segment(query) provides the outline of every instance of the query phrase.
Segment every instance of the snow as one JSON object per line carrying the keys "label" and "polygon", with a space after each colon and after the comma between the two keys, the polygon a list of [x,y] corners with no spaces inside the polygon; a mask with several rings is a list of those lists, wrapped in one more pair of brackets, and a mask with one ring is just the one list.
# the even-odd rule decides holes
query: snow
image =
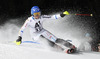
{"label": "snow", "polygon": [[51,50],[39,49],[35,48],[31,46],[32,47],[27,47],[26,45],[26,47],[22,45],[18,46],[14,45],[2,44],[0,44],[0,59],[76,59],[74,58],[79,59],[96,59],[94,58],[99,59],[100,57],[100,53],[94,52],[82,52],[74,54],[68,54],[59,52],[49,51]]}
{"label": "snow", "polygon": [[[38,44],[28,43],[30,44],[25,43],[27,44],[24,43],[18,46],[14,43],[12,42],[16,40],[18,35],[17,35],[20,28],[21,27],[17,25],[19,24],[16,25],[15,23],[19,21],[17,20],[13,21],[13,19],[10,21],[6,23],[2,26],[0,26],[0,59],[96,59],[94,58],[99,59],[100,57],[100,53],[98,52],[93,52],[89,51],[91,50],[90,46],[91,47],[89,43],[87,43],[93,39],[90,36],[88,37],[84,35],[88,32],[86,31],[85,30],[81,28],[76,26],[75,23],[70,22],[70,20],[75,19],[75,18],[70,17],[72,16],[68,16],[62,19],[61,18],[57,20],[52,20],[48,21],[50,20],[44,22],[44,28],[51,32],[52,33],[56,36],[63,39],[67,40],[68,39],[72,40],[71,44],[72,43],[79,49],[77,50],[83,51],[78,53],[72,54],[67,54],[63,52],[61,52],[53,51],[46,47],[47,48],[41,48],[46,46],[44,46],[40,47],[42,46]],[[31,40],[30,36],[29,31],[30,30],[26,29],[23,36],[23,40],[27,40],[29,41]]]}

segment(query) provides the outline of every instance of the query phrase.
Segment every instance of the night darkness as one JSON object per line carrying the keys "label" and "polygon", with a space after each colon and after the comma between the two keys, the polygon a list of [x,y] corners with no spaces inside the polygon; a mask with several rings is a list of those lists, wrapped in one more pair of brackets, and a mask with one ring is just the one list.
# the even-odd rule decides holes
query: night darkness
{"label": "night darkness", "polygon": [[[90,19],[87,20],[92,23],[90,23],[92,29],[93,28],[94,28],[94,32],[93,35],[97,38],[93,38],[96,39],[96,43],[97,42],[99,41],[100,43],[100,33],[99,35],[100,31],[100,19],[99,21],[100,17],[100,10],[99,12],[100,8],[100,0],[2,0],[2,2],[0,2],[0,22],[1,26],[3,24],[11,18],[26,17],[26,19],[29,15],[30,17],[30,11],[31,7],[35,5],[39,6],[42,12],[42,14],[49,14],[54,12],[58,12],[61,11],[59,12],[63,11],[62,12],[66,10],[70,11],[70,10],[75,12],[73,13],[83,13],[81,14],[87,13],[91,14],[91,12],[94,16],[90,18],[91,17],[86,17]],[[82,17],[81,15],[80,17]]]}

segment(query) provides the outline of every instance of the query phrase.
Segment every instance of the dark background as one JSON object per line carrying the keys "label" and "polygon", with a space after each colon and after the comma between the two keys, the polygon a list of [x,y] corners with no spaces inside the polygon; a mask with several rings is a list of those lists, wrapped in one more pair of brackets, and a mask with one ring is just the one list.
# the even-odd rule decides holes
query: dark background
{"label": "dark background", "polygon": [[92,27],[94,31],[91,33],[94,35],[92,35],[95,42],[100,42],[100,33],[99,35],[100,31],[100,0],[3,0],[1,1],[0,2],[0,25],[1,25],[3,24],[11,18],[18,18],[22,17],[23,19],[23,17],[28,18],[26,17],[30,16],[30,11],[31,7],[35,5],[39,6],[42,12],[42,14],[49,14],[55,12],[63,11],[68,10],[69,12],[71,11],[75,11],[72,13],[87,13],[91,14],[91,13],[95,16],[91,17],[85,17],[89,19],[85,20],[86,21],[91,24],[91,29]]}
{"label": "dark background", "polygon": [[[100,11],[99,12],[100,8],[99,9],[100,5],[99,6],[100,1],[98,0],[2,0],[0,3],[0,16],[3,15],[7,17],[7,15],[12,17],[16,17],[24,15],[30,14],[30,10],[32,6],[36,5],[40,7],[42,11],[42,13],[48,13],[53,12],[53,10],[60,11],[62,11],[62,9],[65,10],[70,9],[75,10],[79,10],[79,11],[87,13],[87,12],[94,13],[96,16],[99,15]],[[44,11],[45,9],[45,12]]]}

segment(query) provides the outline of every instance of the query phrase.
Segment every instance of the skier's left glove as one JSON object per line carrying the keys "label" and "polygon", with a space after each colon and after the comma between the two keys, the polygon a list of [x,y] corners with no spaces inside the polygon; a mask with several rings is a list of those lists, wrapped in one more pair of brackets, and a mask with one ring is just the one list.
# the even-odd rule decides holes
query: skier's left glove
{"label": "skier's left glove", "polygon": [[18,36],[18,39],[16,41],[16,45],[20,45],[22,42],[22,37],[20,36]]}
{"label": "skier's left glove", "polygon": [[66,16],[64,15],[69,15],[69,12],[67,11],[65,11],[59,15],[62,17]]}

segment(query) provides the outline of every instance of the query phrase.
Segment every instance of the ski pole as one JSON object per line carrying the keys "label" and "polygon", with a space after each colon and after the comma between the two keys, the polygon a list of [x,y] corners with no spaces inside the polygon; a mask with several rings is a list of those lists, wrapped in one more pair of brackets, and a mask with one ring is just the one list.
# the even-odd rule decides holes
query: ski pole
{"label": "ski pole", "polygon": [[93,16],[93,14],[70,14],[68,11],[64,11],[66,12],[63,12],[63,14],[68,15],[75,15],[86,16]]}
{"label": "ski pole", "polygon": [[76,14],[74,15],[86,16],[93,16],[93,14]]}

